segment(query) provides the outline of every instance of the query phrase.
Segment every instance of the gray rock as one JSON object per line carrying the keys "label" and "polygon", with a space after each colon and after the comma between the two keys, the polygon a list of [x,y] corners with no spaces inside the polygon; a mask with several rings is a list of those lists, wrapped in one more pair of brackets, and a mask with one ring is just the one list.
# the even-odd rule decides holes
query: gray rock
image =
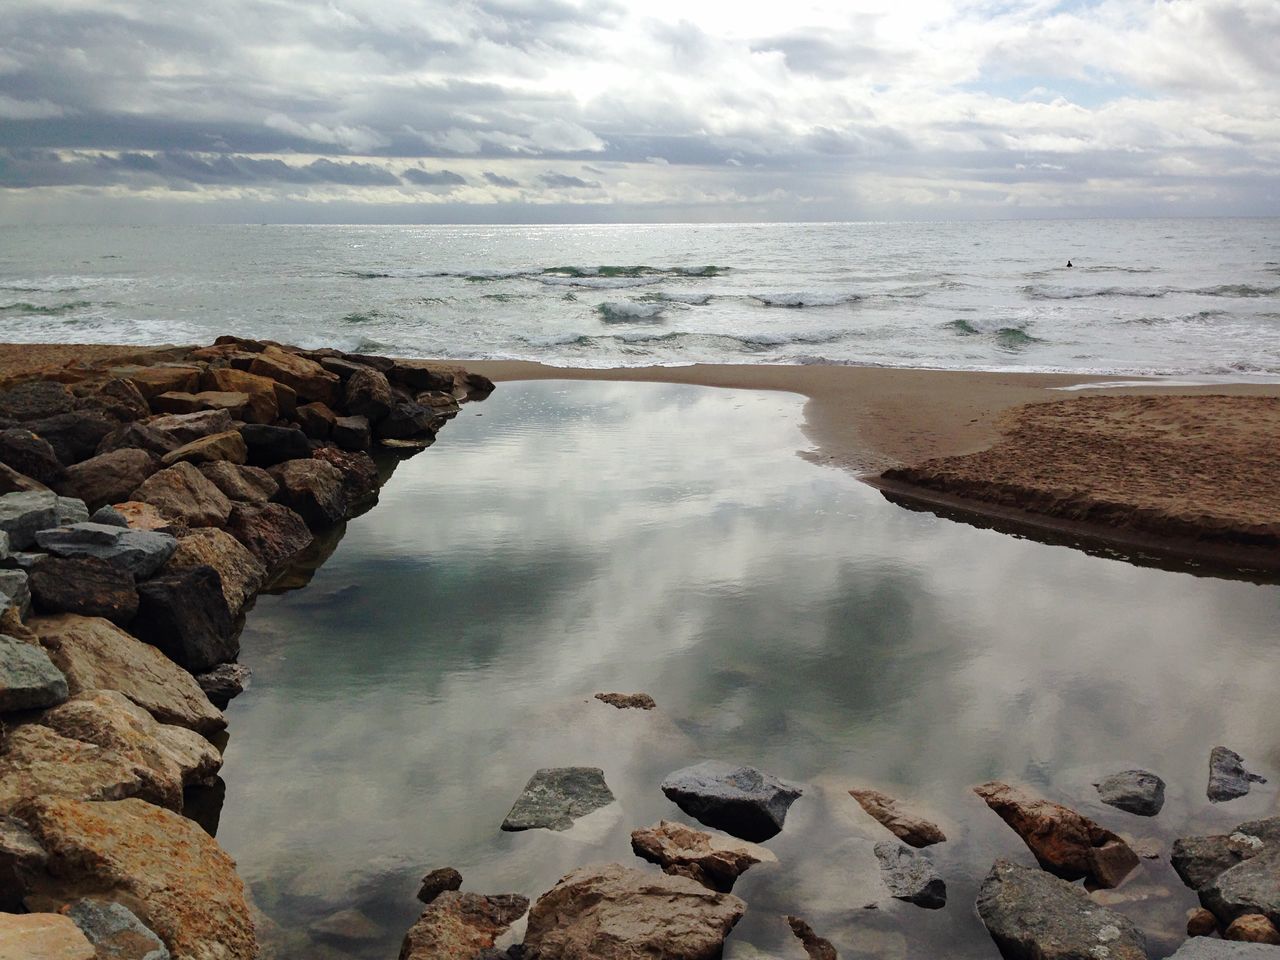
{"label": "gray rock", "polygon": [[1130,919],[1093,901],[1083,888],[1055,877],[1040,869],[997,860],[980,888],[976,909],[1003,957],[1012,960],[1148,960],[1144,937]]}
{"label": "gray rock", "polygon": [[925,855],[913,850],[898,842],[885,840],[877,843],[874,852],[880,864],[882,878],[893,897],[929,909],[941,909],[946,904],[946,886],[931,862]]}
{"label": "gray rock", "polygon": [[1165,797],[1165,783],[1159,776],[1144,770],[1128,770],[1111,775],[1095,784],[1102,802],[1135,815],[1150,817],[1157,815],[1162,808]]}
{"label": "gray rock", "polygon": [[1280,816],[1242,823],[1231,834],[1180,838],[1174,842],[1171,853],[1171,864],[1186,885],[1196,891],[1206,886],[1221,873],[1270,848],[1280,848]]}
{"label": "gray rock", "polygon": [[23,551],[16,551],[5,557],[4,566],[8,568],[29,571],[37,564],[48,557],[46,553]]}
{"label": "gray rock", "polygon": [[88,521],[90,517],[89,511],[84,501],[73,497],[58,496],[56,508],[56,525],[61,526]]}
{"label": "gray rock", "polygon": [[85,522],[58,529],[42,530],[37,536],[37,542],[42,549],[57,556],[70,557],[94,557],[105,560],[132,573],[140,580],[149,577],[165,563],[176,549],[177,541],[170,535],[152,531],[137,530],[98,523]]}
{"label": "gray rock", "polygon": [[30,875],[43,873],[48,858],[44,849],[22,821],[9,816],[0,816],[0,911],[17,912],[21,910],[23,898],[26,894],[27,879]]}
{"label": "gray rock", "polygon": [[206,672],[196,676],[197,682],[213,704],[220,709],[225,709],[229,702],[244,691],[248,686],[253,672],[247,665],[236,663],[223,663]]}
{"label": "gray rock", "polygon": [[1228,941],[1203,937],[1196,937],[1185,942],[1168,960],[1280,960],[1280,947],[1264,944]]}
{"label": "gray rock", "polygon": [[170,960],[170,953],[158,936],[144,925],[128,908],[119,903],[87,898],[71,903],[65,912],[96,948],[98,960]]}
{"label": "gray rock", "polygon": [[8,533],[4,531],[0,531],[0,561],[9,559],[12,554]]}
{"label": "gray rock", "polygon": [[25,550],[35,541],[37,532],[57,525],[58,498],[52,491],[25,491],[0,495],[0,529],[8,534],[11,550]]}
{"label": "gray rock", "polygon": [[127,518],[111,505],[105,505],[93,513],[89,520],[94,523],[110,526],[125,527],[129,526]]}
{"label": "gray rock", "polygon": [[7,636],[0,635],[0,714],[18,710],[37,709],[53,706],[66,700],[70,694],[65,676],[53,663],[42,648]]}
{"label": "gray rock", "polygon": [[20,569],[0,569],[0,609],[11,607],[16,609],[20,618],[25,618],[30,609],[31,601],[31,595],[27,571]]}
{"label": "gray rock", "polygon": [[1253,783],[1267,783],[1266,779],[1245,769],[1242,756],[1223,746],[1216,746],[1211,750],[1210,763],[1210,773],[1207,791],[1207,796],[1211,802],[1223,802],[1247,795]]}
{"label": "gray rock", "polygon": [[1261,852],[1222,872],[1198,891],[1201,904],[1213,913],[1224,926],[1246,914],[1263,914],[1274,924],[1280,924],[1280,847],[1272,844],[1266,846]]}
{"label": "gray rock", "polygon": [[802,790],[754,768],[717,761],[707,761],[674,772],[664,780],[661,787],[665,795],[687,813],[706,825],[723,830],[742,839],[760,842],[775,836],[783,827],[789,806],[802,794]]}
{"label": "gray rock", "polygon": [[575,820],[613,802],[615,798],[605,782],[602,769],[589,767],[539,768],[528,782],[500,827],[505,831],[520,831],[539,828],[561,831],[569,829]]}

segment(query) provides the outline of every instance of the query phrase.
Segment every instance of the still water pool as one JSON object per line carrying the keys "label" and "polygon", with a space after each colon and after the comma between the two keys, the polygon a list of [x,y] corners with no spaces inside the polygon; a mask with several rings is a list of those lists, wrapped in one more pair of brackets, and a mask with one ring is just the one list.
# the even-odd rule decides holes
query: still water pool
{"label": "still water pool", "polygon": [[[399,465],[375,509],[355,521],[305,589],[261,598],[249,617],[241,657],[254,669],[253,687],[231,705],[220,837],[270,920],[283,958],[391,958],[417,913],[417,879],[429,869],[451,864],[464,874],[464,890],[537,896],[575,865],[613,860],[651,870],[630,853],[629,831],[683,815],[658,789],[666,773],[704,758],[749,763],[805,787],[781,834],[768,844],[780,861],[755,867],[735,887],[749,909],[727,944],[727,958],[803,958],[781,916],[801,914],[847,958],[997,957],[973,907],[977,886],[998,855],[1033,864],[1029,851],[969,788],[993,777],[1020,781],[1130,837],[1157,840],[1165,853],[1106,896],[1145,928],[1157,957],[1172,952],[1194,899],[1166,864],[1170,840],[1275,812],[1280,765],[1280,588],[1139,567],[900,509],[845,473],[806,461],[800,397],[666,385],[545,382],[504,385],[485,403],[466,406],[429,452]],[[888,898],[871,847],[888,836],[846,793],[857,785],[877,786],[936,817],[951,839],[927,851],[948,883],[948,907],[931,912]],[[618,801],[562,832],[501,833],[498,825],[537,767],[599,765]],[[1098,804],[1092,784],[1100,775],[1134,766],[1155,770],[1169,783],[1165,810],[1151,821]],[[1226,743],[1274,782],[1235,802],[1212,807],[1204,798],[1209,748]],[[314,923],[352,907],[372,921],[342,940],[311,933]],[[618,710],[592,699],[597,691],[647,691],[659,704],[654,711]]]}

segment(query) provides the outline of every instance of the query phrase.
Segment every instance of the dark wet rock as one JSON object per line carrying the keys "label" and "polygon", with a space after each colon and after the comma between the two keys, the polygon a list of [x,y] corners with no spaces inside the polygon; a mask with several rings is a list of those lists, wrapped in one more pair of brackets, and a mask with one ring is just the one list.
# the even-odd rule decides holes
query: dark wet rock
{"label": "dark wet rock", "polygon": [[213,705],[224,710],[231,700],[238,696],[248,687],[252,674],[249,666],[239,663],[223,663],[206,672],[197,675],[196,680]]}
{"label": "dark wet rock", "polygon": [[44,872],[47,861],[47,855],[32,833],[22,821],[8,815],[0,817],[0,911],[17,911],[21,909],[26,889],[26,877]]}
{"label": "dark wet rock", "polygon": [[447,891],[455,891],[461,888],[462,882],[462,876],[456,869],[449,867],[434,869],[425,875],[422,879],[417,899],[424,903],[431,903],[441,894]]}
{"label": "dark wet rock", "polygon": [[920,848],[946,841],[946,836],[936,824],[903,810],[897,800],[879,791],[872,789],[853,789],[848,792],[865,811],[901,840],[916,848]]}
{"label": "dark wet rock", "polygon": [[13,608],[20,618],[25,618],[30,611],[31,597],[28,573],[21,569],[0,569],[0,608]]}
{"label": "dark wet rock", "polygon": [[1102,802],[1135,815],[1151,817],[1160,813],[1165,797],[1165,783],[1159,776],[1144,770],[1127,770],[1112,775],[1095,784]]}
{"label": "dark wet rock", "polygon": [[301,430],[290,427],[250,424],[240,427],[240,432],[247,445],[249,464],[261,467],[270,467],[289,460],[308,458],[311,454],[311,447],[308,438]]}
{"label": "dark wet rock", "polygon": [[774,837],[783,827],[789,806],[802,794],[802,790],[754,768],[715,761],[707,761],[673,772],[661,783],[664,794],[684,811],[706,825],[723,830],[742,839],[758,842]]}
{"label": "dark wet rock", "polygon": [[372,441],[372,429],[368,419],[362,416],[346,416],[336,418],[332,432],[332,440],[342,449],[348,451],[366,451],[370,448]]}
{"label": "dark wet rock", "polygon": [[157,458],[182,445],[182,441],[148,423],[134,422],[115,428],[102,439],[96,450],[96,455],[127,449],[143,450],[152,454]]}
{"label": "dark wet rock", "polygon": [[667,960],[711,960],[720,956],[726,936],[746,911],[744,902],[734,895],[712,891],[687,878],[661,875],[612,864],[575,869],[539,898],[530,913],[524,944],[528,960],[631,960],[645,956]]}
{"label": "dark wet rock", "polygon": [[463,383],[468,399],[483,399],[493,392],[497,388],[492,380],[481,374],[463,370]]}
{"label": "dark wet rock", "polygon": [[61,414],[27,424],[30,429],[49,444],[61,463],[68,466],[93,456],[102,440],[117,427],[116,422],[97,412],[80,410]]}
{"label": "dark wet rock", "polygon": [[134,491],[132,499],[152,504],[165,516],[191,527],[224,526],[231,511],[231,501],[191,463],[179,462],[152,475]]}
{"label": "dark wet rock", "polygon": [[277,493],[278,485],[268,472],[261,468],[232,463],[225,461],[200,464],[200,472],[213,483],[230,500],[243,502],[266,503]]}
{"label": "dark wet rock", "polygon": [[360,508],[375,501],[380,487],[380,479],[376,464],[367,453],[343,451],[332,447],[322,447],[314,451],[313,457],[334,466],[341,473],[343,495],[347,505],[347,515],[350,516]]}
{"label": "dark wet rock", "polygon": [[325,356],[314,359],[325,369],[338,375],[341,379],[346,380],[357,371],[365,369],[374,369],[368,365],[352,361],[340,356]]}
{"label": "dark wet rock", "polygon": [[124,514],[111,505],[104,505],[96,510],[89,518],[90,522],[111,526],[128,527],[129,523]]}
{"label": "dark wet rock", "polygon": [[1058,876],[1068,880],[1086,878],[1100,887],[1116,887],[1138,864],[1138,857],[1122,838],[1073,810],[998,781],[994,781],[974,788],[975,792],[1021,837],[1043,867]]}
{"label": "dark wet rock", "polygon": [[193,673],[200,673],[235,658],[239,652],[239,641],[234,621],[226,602],[219,573],[214,567],[204,564],[166,571],[140,584],[138,588],[140,601],[138,613],[131,627],[139,638],[158,648],[176,663]]}
{"label": "dark wet rock", "polygon": [[141,449],[125,448],[99,454],[68,468],[58,488],[63,494],[80,498],[92,509],[132,499],[132,493],[160,468],[160,463],[152,453]]}
{"label": "dark wet rock", "polygon": [[166,572],[204,565],[210,566],[218,572],[226,605],[232,616],[236,616],[254,598],[266,579],[267,571],[252,553],[228,532],[214,528],[201,528],[189,532],[179,539],[177,548],[165,568]]}
{"label": "dark wet rock", "polygon": [[652,710],[657,705],[650,695],[643,693],[626,694],[613,692],[614,693],[597,693],[594,698],[619,709],[626,709],[630,708],[646,710]]}
{"label": "dark wet rock", "polygon": [[880,866],[882,878],[893,897],[929,909],[937,909],[946,905],[946,887],[931,861],[925,856],[896,841],[880,841],[875,846],[874,851]]}
{"label": "dark wet rock", "polygon": [[615,798],[607,786],[601,769],[590,767],[540,768],[528,782],[500,827],[505,831],[519,831],[542,828],[560,831],[569,829],[574,821],[613,802]]}
{"label": "dark wet rock", "polygon": [[831,942],[817,935],[811,926],[799,917],[788,915],[785,919],[795,937],[800,940],[805,952],[811,960],[837,960],[838,954]]}
{"label": "dark wet rock", "polygon": [[78,401],[77,408],[96,409],[118,421],[127,422],[147,418],[151,413],[149,405],[146,399],[131,381],[121,378],[115,378],[101,385],[95,393]]}
{"label": "dark wet rock", "polygon": [[0,635],[0,714],[21,710],[36,709],[53,706],[67,699],[69,692],[66,678],[42,648],[8,636]]}
{"label": "dark wet rock", "polygon": [[304,520],[293,511],[278,503],[254,504],[235,504],[232,510],[226,529],[250,551],[263,565],[270,575],[311,545],[314,539]]}
{"label": "dark wet rock", "polygon": [[454,386],[452,371],[426,361],[395,359],[391,368],[384,371],[392,384],[414,391],[451,391]]}
{"label": "dark wet rock", "polygon": [[0,430],[0,462],[46,486],[52,486],[62,478],[64,466],[49,443],[29,430],[18,428]]}
{"label": "dark wet rock", "polygon": [[1280,931],[1266,916],[1259,914],[1246,914],[1234,919],[1223,932],[1223,940],[1231,941],[1280,945]]}
{"label": "dark wet rock", "polygon": [[124,905],[105,900],[85,898],[68,905],[65,912],[95,948],[97,960],[170,960],[171,955],[157,935],[149,929]]}
{"label": "dark wet rock", "polygon": [[371,368],[357,368],[348,378],[345,385],[346,409],[350,415],[364,416],[372,423],[377,423],[389,415],[395,402],[391,387],[385,375]]}
{"label": "dark wet rock", "polygon": [[35,421],[71,411],[75,406],[75,397],[68,387],[63,384],[46,380],[34,380],[19,384],[0,393],[0,417],[19,422]]}
{"label": "dark wet rock", "polygon": [[388,414],[374,425],[374,434],[380,440],[396,440],[419,439],[426,437],[433,437],[443,420],[431,408],[412,402],[401,402],[393,405]]}
{"label": "dark wet rock", "polygon": [[473,958],[493,946],[496,938],[528,910],[528,898],[513,894],[486,896],[447,890],[427,906],[403,940],[399,960],[450,960],[454,958]]}
{"label": "dark wet rock", "polygon": [[633,831],[631,835],[632,850],[641,858],[662,867],[668,875],[687,877],[713,890],[730,892],[739,876],[752,866],[764,862],[777,862],[774,854],[764,848],[748,842],[712,834],[682,824],[663,820],[653,827]]}
{"label": "dark wet rock", "polygon": [[1187,920],[1186,929],[1188,936],[1195,937],[1212,936],[1217,930],[1218,926],[1216,917],[1209,911],[1201,907],[1192,909],[1187,912]]}
{"label": "dark wet rock", "polygon": [[32,567],[29,577],[32,595],[37,609],[47,613],[72,613],[105,618],[121,625],[129,623],[137,613],[139,600],[134,578],[127,570],[95,557],[67,558],[48,556]]}
{"label": "dark wet rock", "polygon": [[375,369],[385,374],[395,367],[398,361],[392,358],[379,355],[353,353],[341,353],[341,359]]}
{"label": "dark wet rock", "polygon": [[1212,802],[1224,802],[1244,796],[1249,792],[1253,783],[1267,783],[1266,779],[1245,769],[1243,758],[1238,754],[1223,746],[1214,746],[1210,756],[1210,771],[1207,793],[1208,799]]}
{"label": "dark wet rock", "polygon": [[8,535],[9,549],[14,550],[26,550],[35,540],[37,532],[57,525],[58,496],[51,491],[9,492],[0,497],[0,531]]}
{"label": "dark wet rock", "polygon": [[330,526],[346,517],[347,499],[344,493],[344,479],[342,474],[332,463],[309,457],[308,459],[290,460],[271,469],[271,474],[279,486],[275,499],[293,510],[314,529]]}
{"label": "dark wet rock", "polygon": [[214,462],[228,462],[234,464],[244,464],[247,458],[247,449],[244,439],[238,431],[231,430],[200,438],[177,448],[161,458],[162,465],[167,467],[183,461],[196,465]]}
{"label": "dark wet rock", "polygon": [[1083,888],[1054,877],[1043,871],[998,859],[980,887],[976,909],[1003,956],[1009,960],[1148,960],[1145,939],[1134,923],[1122,914],[1094,902]]}
{"label": "dark wet rock", "polygon": [[1280,960],[1280,948],[1264,944],[1232,942],[1202,937],[1197,937],[1184,943],[1168,960]]}
{"label": "dark wet rock", "polygon": [[309,438],[317,440],[327,439],[331,434],[336,418],[335,413],[325,404],[317,402],[298,406],[294,416],[305,435]]}
{"label": "dark wet rock", "polygon": [[40,531],[36,538],[41,549],[56,556],[73,558],[92,557],[104,560],[140,579],[150,576],[168,560],[176,548],[176,538],[163,533],[85,522],[65,527]]}
{"label": "dark wet rock", "polygon": [[439,391],[428,391],[417,394],[414,398],[415,401],[434,410],[440,416],[450,419],[456,416],[460,410],[460,405],[457,399],[450,393]]}
{"label": "dark wet rock", "polygon": [[43,484],[0,462],[0,495],[21,492],[45,492],[49,489]]}

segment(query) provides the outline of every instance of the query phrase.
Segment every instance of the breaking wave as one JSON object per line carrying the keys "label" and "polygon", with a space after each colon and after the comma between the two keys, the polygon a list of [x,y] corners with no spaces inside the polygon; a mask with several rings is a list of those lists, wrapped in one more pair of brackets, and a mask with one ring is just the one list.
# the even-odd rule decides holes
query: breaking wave
{"label": "breaking wave", "polygon": [[1204,296],[1239,298],[1252,298],[1274,296],[1280,293],[1280,286],[1272,286],[1264,287],[1247,284],[1226,284],[1211,287],[1198,289],[1192,292]]}
{"label": "breaking wave", "polygon": [[859,295],[851,293],[839,294],[827,294],[812,292],[791,292],[789,293],[773,293],[751,294],[750,297],[767,307],[792,308],[800,308],[834,306],[855,302],[863,298]]}
{"label": "breaking wave", "polygon": [[664,307],[658,303],[643,303],[624,301],[602,303],[595,307],[603,322],[610,323],[643,322],[651,322],[660,321],[664,312]]}
{"label": "breaking wave", "polygon": [[1112,286],[1099,288],[1048,288],[1032,285],[1020,287],[1020,292],[1031,300],[1066,300],[1119,297],[1160,298],[1172,292],[1170,288],[1128,288]]}
{"label": "breaking wave", "polygon": [[39,305],[26,302],[18,302],[0,305],[0,314],[59,316],[92,306],[92,302],[79,300],[50,305]]}

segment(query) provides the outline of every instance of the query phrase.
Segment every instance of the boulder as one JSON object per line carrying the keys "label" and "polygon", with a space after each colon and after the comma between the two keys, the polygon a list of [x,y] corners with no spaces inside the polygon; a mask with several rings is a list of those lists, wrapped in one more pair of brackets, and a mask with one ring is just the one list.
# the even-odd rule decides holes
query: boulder
{"label": "boulder", "polygon": [[288,460],[309,458],[311,454],[311,447],[307,436],[300,430],[289,427],[249,424],[240,428],[240,432],[247,445],[248,463],[261,467],[269,467]]}
{"label": "boulder", "polygon": [[69,558],[46,556],[32,567],[29,576],[32,595],[37,610],[46,613],[71,613],[104,618],[121,625],[129,623],[138,611],[138,595],[133,576],[128,571],[105,560],[94,557]]}
{"label": "boulder", "polygon": [[250,373],[269,378],[289,387],[304,401],[319,401],[334,407],[341,399],[341,381],[337,375],[326,370],[318,363],[274,347],[267,347],[263,352],[255,356],[248,367]]}
{"label": "boulder", "polygon": [[460,405],[457,399],[450,393],[439,391],[427,391],[417,394],[414,398],[416,402],[430,408],[438,415],[447,419],[451,419],[457,415],[460,410]]}
{"label": "boulder", "polygon": [[660,865],[668,875],[689,877],[711,890],[730,892],[739,876],[752,866],[764,862],[776,862],[776,856],[763,847],[719,835],[712,834],[681,824],[663,820],[653,827],[633,831],[631,835],[632,850],[642,859]]}
{"label": "boulder", "polygon": [[938,826],[930,821],[902,809],[897,800],[877,790],[866,788],[849,790],[849,794],[857,801],[864,811],[875,819],[901,840],[913,847],[920,848],[946,841],[946,836]]}
{"label": "boulder", "polygon": [[708,761],[673,772],[662,782],[663,793],[683,810],[706,825],[723,830],[739,838],[759,842],[775,836],[783,827],[788,809],[802,794],[802,790],[754,768],[715,761]]}
{"label": "boulder", "polygon": [[332,440],[343,450],[350,451],[366,451],[370,448],[372,440],[372,429],[368,419],[362,416],[336,417],[331,435]]}
{"label": "boulder", "polygon": [[1223,746],[1214,746],[1210,756],[1210,771],[1207,793],[1208,799],[1215,803],[1228,801],[1246,795],[1250,790],[1253,783],[1267,783],[1266,779],[1245,769],[1243,759],[1240,755]]}
{"label": "boulder", "polygon": [[201,382],[205,391],[235,392],[248,398],[240,417],[248,423],[267,424],[273,423],[280,415],[275,384],[273,380],[230,367],[208,369],[202,376]]}
{"label": "boulder", "polygon": [[26,724],[9,732],[0,751],[0,813],[11,814],[27,799],[34,796],[52,796],[86,800],[114,800],[137,795],[142,789],[141,769],[131,759],[115,751],[62,736],[55,731],[37,724]]}
{"label": "boulder", "polygon": [[1067,807],[1032,795],[1002,782],[993,781],[974,788],[975,792],[1021,837],[1043,867],[1058,876],[1068,880],[1084,878],[1101,887],[1116,887],[1138,864],[1138,857],[1122,838]]}
{"label": "boulder", "polygon": [[32,913],[28,914],[0,914],[0,957],[15,960],[94,960],[98,955],[94,946],[69,917],[54,913]]}
{"label": "boulder", "polygon": [[34,433],[47,442],[63,465],[68,466],[93,456],[102,440],[116,428],[116,422],[95,411],[80,410],[61,414],[27,424]]}
{"label": "boulder", "polygon": [[385,373],[389,382],[413,391],[452,391],[454,387],[454,379],[452,373],[426,361],[401,359],[397,358]]}
{"label": "boulder", "polygon": [[215,568],[207,564],[169,569],[139,585],[139,610],[131,627],[140,639],[155,646],[176,663],[193,673],[204,672],[221,663],[234,660],[239,652],[239,641],[234,618],[227,604],[220,575]]}
{"label": "boulder", "polygon": [[49,855],[49,878],[42,880],[36,892],[67,899],[82,891],[127,904],[142,923],[155,932],[176,957],[199,960],[257,960],[258,950],[252,917],[234,863],[198,825],[175,813],[137,799],[97,803],[53,798],[35,798],[24,809],[23,816]]}
{"label": "boulder", "polygon": [[417,897],[421,902],[429,904],[441,894],[448,891],[455,891],[461,888],[462,876],[456,869],[449,867],[434,869],[423,877]]}
{"label": "boulder", "polygon": [[1136,815],[1150,817],[1158,814],[1164,803],[1165,783],[1159,776],[1144,770],[1127,770],[1109,776],[1094,785],[1098,791],[1100,800],[1106,804]]}
{"label": "boulder", "polygon": [[355,362],[340,356],[322,356],[314,359],[325,369],[336,374],[345,381],[354,373],[363,369],[375,369],[365,364]]}
{"label": "boulder", "polygon": [[42,550],[60,557],[101,559],[139,578],[146,578],[160,568],[169,558],[176,548],[176,538],[164,533],[85,522],[59,528],[43,530],[37,535],[37,542]]}
{"label": "boulder", "polygon": [[1216,917],[1209,911],[1201,907],[1187,911],[1187,920],[1186,929],[1188,936],[1195,937],[1211,936],[1217,931],[1218,925]]}
{"label": "boulder", "polygon": [[1280,960],[1280,949],[1269,945],[1226,941],[1201,937],[1186,941],[1168,960]]}
{"label": "boulder", "polygon": [[359,367],[350,374],[345,385],[345,394],[346,408],[350,415],[364,416],[372,423],[377,423],[389,415],[396,401],[387,377],[383,374],[369,367]]}
{"label": "boulder", "polygon": [[218,487],[225,496],[234,501],[264,503],[270,500],[277,492],[278,485],[268,472],[260,468],[236,464],[224,461],[203,464],[199,466],[201,473]]}
{"label": "boulder", "polygon": [[170,960],[171,955],[158,936],[144,925],[129,909],[122,904],[94,898],[85,898],[68,905],[64,911],[94,946],[99,960]]}
{"label": "boulder", "polygon": [[202,565],[210,566],[218,572],[227,609],[233,618],[254,598],[266,579],[266,569],[247,548],[227,532],[216,528],[199,528],[178,539],[177,548],[166,567],[166,571],[181,570]]}
{"label": "boulder", "polygon": [[51,486],[61,479],[64,467],[53,449],[47,441],[28,430],[19,428],[0,430],[0,462],[44,485]]}
{"label": "boulder", "polygon": [[175,414],[191,413],[206,410],[224,410],[234,419],[244,419],[249,407],[251,398],[249,394],[235,391],[202,391],[198,393],[173,392],[162,394],[152,401],[151,405],[158,413]]}
{"label": "boulder", "polygon": [[234,428],[235,424],[230,415],[224,410],[210,410],[178,415],[170,415],[157,417],[148,422],[148,426],[167,442],[172,444],[172,449],[206,436],[225,432]]}
{"label": "boulder", "polygon": [[167,467],[183,461],[198,465],[213,462],[225,461],[235,464],[244,464],[247,459],[247,445],[238,431],[232,430],[223,433],[215,434],[195,440],[176,449],[161,458],[162,465]]}
{"label": "boulder", "polygon": [[129,527],[129,520],[123,513],[111,505],[104,505],[96,510],[89,518],[90,522],[112,526]]}
{"label": "boulder", "polygon": [[103,383],[92,395],[80,399],[77,403],[78,408],[95,409],[118,421],[127,422],[147,418],[151,412],[147,400],[132,382],[123,378],[115,378]]}
{"label": "boulder", "polygon": [[233,507],[226,529],[248,549],[263,565],[270,577],[299,553],[311,545],[313,538],[304,520],[293,511],[278,503],[262,504],[237,504]]}
{"label": "boulder", "polygon": [[25,824],[16,818],[0,815],[0,911],[21,911],[28,876],[44,872],[47,864],[47,855]]}
{"label": "boulder", "polygon": [[606,693],[596,693],[594,698],[619,709],[632,709],[651,710],[655,708],[656,704],[650,695],[643,693],[626,694],[622,693]]}
{"label": "boulder", "polygon": [[531,910],[524,943],[526,959],[533,960],[633,960],[642,956],[669,960],[711,960],[720,957],[726,936],[745,912],[745,903],[734,895],[711,891],[688,878],[654,874],[610,864],[577,869],[561,879],[551,890],[541,896]]}
{"label": "boulder", "polygon": [[294,417],[305,435],[309,438],[319,440],[327,439],[330,435],[336,418],[335,414],[327,405],[317,402],[298,406],[295,412]]}
{"label": "boulder", "polygon": [[1208,885],[1221,873],[1271,848],[1280,847],[1280,816],[1243,823],[1229,835],[1218,835],[1180,838],[1174,842],[1171,853],[1171,863],[1178,875],[1188,887],[1197,890]]}
{"label": "boulder", "polygon": [[129,500],[133,492],[160,468],[160,463],[150,451],[134,448],[122,448],[94,456],[68,468],[58,488],[64,495],[78,497],[95,510],[105,505]]}
{"label": "boulder", "polygon": [[51,491],[10,492],[0,496],[0,532],[7,533],[9,549],[14,550],[26,550],[35,540],[37,532],[55,526],[57,521],[58,497]]}
{"label": "boulder", "polygon": [[169,433],[158,429],[148,423],[134,422],[115,428],[102,439],[96,450],[96,456],[124,449],[135,449],[147,451],[157,457],[161,456],[182,444]]}
{"label": "boulder", "polygon": [[589,767],[539,768],[528,782],[501,826],[502,830],[511,832],[542,828],[560,831],[569,829],[574,821],[613,802],[615,798],[605,782],[602,769]]}
{"label": "boulder", "polygon": [[443,893],[429,904],[404,938],[399,956],[401,960],[447,960],[451,958],[475,958],[483,951],[493,946],[495,939],[528,910],[528,898],[512,894],[489,896],[449,891]]}
{"label": "boulder", "polygon": [[838,960],[838,954],[833,945],[827,940],[817,935],[811,926],[799,917],[788,915],[785,919],[793,934],[801,943],[810,960]]}
{"label": "boulder", "polygon": [[311,458],[287,461],[271,469],[270,473],[279,486],[275,499],[296,512],[314,529],[331,526],[345,517],[348,503],[344,491],[344,477],[336,467],[323,460]]}
{"label": "boulder", "polygon": [[412,402],[401,402],[393,405],[388,414],[374,425],[373,430],[375,436],[380,440],[399,440],[428,438],[434,436],[443,419],[437,416],[431,408]]}
{"label": "boulder", "polygon": [[47,708],[66,700],[69,694],[68,682],[65,677],[42,648],[5,635],[0,635],[0,714],[23,710]]}
{"label": "boulder", "polygon": [[90,514],[85,502],[80,498],[64,496],[59,496],[57,500],[56,509],[57,525],[62,526],[82,522],[90,521]]}
{"label": "boulder", "polygon": [[138,501],[124,501],[113,504],[113,508],[125,521],[125,525],[132,530],[165,534],[175,537],[187,530],[186,524],[173,520],[161,514],[158,508],[151,504]]}
{"label": "boulder", "polygon": [[1232,941],[1280,945],[1280,932],[1266,916],[1259,914],[1245,914],[1233,920],[1223,933],[1223,940]]}
{"label": "boulder", "polygon": [[154,505],[165,517],[180,521],[190,527],[221,526],[226,523],[231,509],[231,503],[216,486],[203,476],[192,463],[179,462],[154,474],[135,490],[132,498]]}
{"label": "boulder", "polygon": [[7,608],[12,607],[17,613],[20,618],[25,618],[29,612],[31,603],[31,596],[27,571],[20,569],[0,569],[0,607]]}
{"label": "boulder", "polygon": [[211,702],[220,709],[225,709],[229,702],[244,691],[248,687],[252,672],[247,665],[236,663],[223,663],[206,672],[196,676],[196,680]]}
{"label": "boulder", "polygon": [[149,367],[135,368],[128,371],[126,376],[149,403],[160,395],[171,391],[192,392],[198,389],[201,371],[200,367],[177,365],[158,365]]}
{"label": "boulder", "polygon": [[72,411],[75,406],[75,396],[66,385],[49,380],[32,380],[15,386],[0,393],[0,417],[13,421],[23,422],[34,421]]}
{"label": "boulder", "polygon": [[1212,912],[1224,926],[1246,915],[1261,914],[1274,924],[1280,924],[1280,847],[1271,842],[1263,851],[1220,873],[1198,891],[1201,904]]}
{"label": "boulder", "polygon": [[1094,902],[1084,889],[1041,871],[998,859],[980,887],[977,903],[978,913],[1001,953],[1008,960],[1103,960],[1148,960],[1144,937],[1132,921],[1123,915]]}
{"label": "boulder", "polygon": [[65,676],[71,695],[94,690],[117,690],[163,723],[180,725],[208,735],[226,727],[225,717],[209,701],[193,677],[155,648],[129,635],[105,619],[60,614],[52,616],[31,618],[30,625],[54,664]]}
{"label": "boulder", "polygon": [[944,907],[946,902],[946,886],[930,860],[925,856],[896,841],[886,841],[877,842],[874,851],[880,866],[882,878],[892,897],[929,909],[938,909]]}
{"label": "boulder", "polygon": [[380,487],[380,477],[375,463],[367,453],[343,451],[332,447],[321,447],[314,451],[313,457],[337,468],[342,477],[342,489],[347,508],[347,515],[351,516],[356,510],[375,501]]}
{"label": "boulder", "polygon": [[49,489],[43,484],[13,469],[6,464],[0,463],[0,495],[11,493],[28,492],[45,492]]}

